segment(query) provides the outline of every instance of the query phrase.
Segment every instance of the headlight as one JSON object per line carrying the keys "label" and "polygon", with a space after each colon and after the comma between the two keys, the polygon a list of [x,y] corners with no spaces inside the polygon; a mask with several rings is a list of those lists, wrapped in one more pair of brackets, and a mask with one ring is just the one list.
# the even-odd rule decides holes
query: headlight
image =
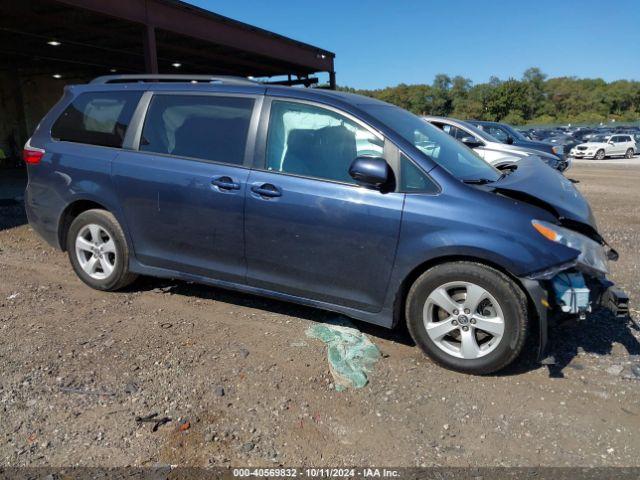
{"label": "headlight", "polygon": [[595,271],[601,273],[608,273],[607,258],[604,246],[586,236],[574,231],[548,222],[536,220],[532,220],[532,224],[536,231],[548,239],[574,249],[580,252],[576,260],[577,266],[587,270]]}

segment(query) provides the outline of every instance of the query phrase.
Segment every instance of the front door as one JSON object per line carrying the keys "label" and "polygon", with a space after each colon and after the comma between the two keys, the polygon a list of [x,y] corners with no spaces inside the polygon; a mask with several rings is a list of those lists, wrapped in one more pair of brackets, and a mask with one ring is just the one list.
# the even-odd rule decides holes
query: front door
{"label": "front door", "polygon": [[150,103],[141,135],[139,151],[122,151],[113,163],[112,175],[132,240],[136,258],[145,265],[186,272],[239,283],[245,280],[243,213],[246,185],[250,170],[245,167],[247,139],[255,98],[243,96],[163,94],[154,95]]}
{"label": "front door", "polygon": [[305,103],[274,100],[271,105],[264,165],[249,176],[245,214],[245,232],[248,284],[305,298],[371,311],[378,311],[382,306],[394,260],[399,233],[404,194],[381,192],[358,187],[348,174],[349,165],[359,155],[383,156],[384,144],[381,138],[358,122],[331,109]]}

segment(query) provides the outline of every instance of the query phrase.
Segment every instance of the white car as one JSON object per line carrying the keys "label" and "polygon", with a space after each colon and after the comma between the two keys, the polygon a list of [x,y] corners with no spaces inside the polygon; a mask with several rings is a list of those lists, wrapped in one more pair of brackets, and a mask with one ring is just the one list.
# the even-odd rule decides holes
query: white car
{"label": "white car", "polygon": [[577,158],[592,158],[600,160],[612,156],[623,156],[626,158],[632,158],[637,150],[636,143],[632,135],[625,134],[616,134],[612,135],[597,135],[589,139],[589,141],[578,145],[571,149],[570,156]]}
{"label": "white car", "polygon": [[562,172],[570,166],[569,158],[562,160],[557,156],[547,152],[521,146],[504,143],[486,132],[467,122],[451,118],[434,116],[422,116],[423,120],[434,125],[474,150],[484,160],[499,168],[503,166],[512,164],[525,157],[536,156],[550,166]]}

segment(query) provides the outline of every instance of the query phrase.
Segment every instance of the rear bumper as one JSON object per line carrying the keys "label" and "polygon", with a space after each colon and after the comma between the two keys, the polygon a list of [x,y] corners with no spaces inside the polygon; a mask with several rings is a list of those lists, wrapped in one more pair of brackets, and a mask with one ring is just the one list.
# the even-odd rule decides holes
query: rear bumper
{"label": "rear bumper", "polygon": [[46,209],[38,208],[33,202],[28,187],[25,193],[25,209],[28,221],[33,230],[41,236],[47,243],[55,248],[60,249],[58,234],[57,225],[47,213]]}

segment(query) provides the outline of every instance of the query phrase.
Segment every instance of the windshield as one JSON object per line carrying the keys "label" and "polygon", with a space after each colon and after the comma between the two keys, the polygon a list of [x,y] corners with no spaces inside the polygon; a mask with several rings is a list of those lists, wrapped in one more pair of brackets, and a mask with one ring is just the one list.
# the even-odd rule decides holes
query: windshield
{"label": "windshield", "polygon": [[602,135],[595,135],[589,139],[589,142],[593,142],[606,143],[608,136]]}
{"label": "windshield", "polygon": [[468,148],[443,131],[401,108],[389,105],[369,104],[363,104],[361,108],[397,133],[403,138],[414,145],[418,150],[457,178],[463,181],[476,180],[496,181],[501,177],[501,173]]}
{"label": "windshield", "polygon": [[464,126],[467,130],[477,137],[489,142],[498,143],[502,143],[498,139],[486,132],[469,123],[463,121],[459,121],[460,125]]}
{"label": "windshield", "polygon": [[510,125],[506,124],[503,124],[512,136],[513,137],[519,140],[527,140],[522,134],[522,133],[517,130]]}

